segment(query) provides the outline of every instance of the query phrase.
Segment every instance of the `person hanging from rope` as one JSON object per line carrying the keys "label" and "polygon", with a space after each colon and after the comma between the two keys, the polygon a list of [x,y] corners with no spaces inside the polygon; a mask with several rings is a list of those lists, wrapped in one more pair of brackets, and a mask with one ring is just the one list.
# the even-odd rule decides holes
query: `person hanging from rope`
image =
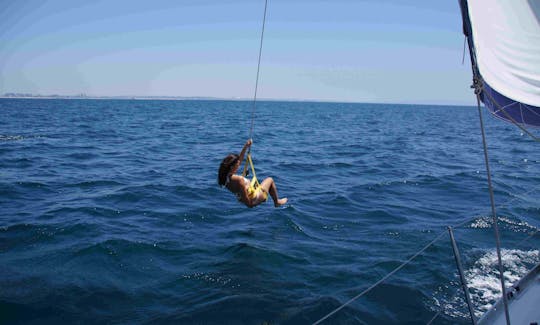
{"label": "person hanging from rope", "polygon": [[[247,173],[245,171],[243,176],[236,174],[243,160],[247,150],[252,146],[252,139],[248,139],[239,155],[235,154],[228,154],[223,160],[220,165],[218,175],[218,182],[221,187],[225,186],[230,191],[235,194],[239,201],[243,203],[250,208],[254,207],[266,201],[269,193],[274,202],[274,206],[277,207],[284,205],[289,200],[286,198],[279,198],[276,186],[274,180],[270,177],[266,178],[259,184],[255,175],[251,181],[245,177]],[[248,152],[248,160],[245,164],[250,164],[254,174],[254,169]]]}

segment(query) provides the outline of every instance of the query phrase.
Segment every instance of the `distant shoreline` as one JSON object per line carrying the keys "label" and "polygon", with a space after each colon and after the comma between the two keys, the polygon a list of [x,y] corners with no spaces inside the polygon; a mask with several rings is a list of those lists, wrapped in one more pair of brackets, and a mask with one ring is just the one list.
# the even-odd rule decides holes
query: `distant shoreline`
{"label": "distant shoreline", "polygon": [[[230,98],[208,97],[191,97],[169,96],[95,96],[43,95],[0,95],[0,99],[46,99],[85,100],[156,100],[171,101],[194,100],[225,101],[253,101],[253,98]],[[276,99],[258,98],[257,100],[261,102],[267,101],[270,102],[290,102],[335,103],[358,104],[378,104],[407,105],[432,106],[463,106],[461,107],[476,106],[472,103],[470,104],[460,103],[414,103],[374,102],[360,102],[338,101],[327,100],[305,99]]]}
{"label": "distant shoreline", "polygon": [[113,99],[132,100],[250,100],[248,99],[236,99],[234,98],[230,99],[211,97],[187,97],[165,96],[80,96],[58,95],[0,95],[0,99],[98,99],[109,100]]}
{"label": "distant shoreline", "polygon": [[[253,101],[253,98],[238,98],[204,97],[192,96],[194,97],[171,96],[97,96],[75,95],[34,95],[30,94],[12,95],[0,95],[0,99],[88,99],[113,100],[117,99],[122,100],[205,100],[228,101]],[[338,101],[302,99],[276,99],[258,98],[257,101],[274,101],[297,102],[320,102],[324,103],[329,102],[340,102]]]}

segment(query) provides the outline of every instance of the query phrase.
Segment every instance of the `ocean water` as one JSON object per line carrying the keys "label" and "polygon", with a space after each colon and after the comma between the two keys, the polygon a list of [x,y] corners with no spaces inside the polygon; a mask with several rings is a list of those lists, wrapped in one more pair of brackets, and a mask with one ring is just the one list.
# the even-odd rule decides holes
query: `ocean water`
{"label": "ocean water", "polygon": [[[446,227],[453,226],[478,317],[500,294],[494,268],[496,258],[479,125],[476,107],[290,102],[258,102],[255,116],[252,151],[258,178],[274,177],[280,195],[290,198],[286,207],[276,208],[269,202],[249,210],[236,201],[233,195],[217,185],[217,167],[226,154],[239,151],[249,135],[251,102],[237,101],[49,100],[0,99],[0,324],[109,323],[240,324],[311,324],[374,284],[440,235],[439,239],[391,277],[326,320],[325,324],[426,324],[469,324]],[[491,117],[484,112],[507,279],[513,281],[539,260],[540,185],[540,149],[515,127]]]}

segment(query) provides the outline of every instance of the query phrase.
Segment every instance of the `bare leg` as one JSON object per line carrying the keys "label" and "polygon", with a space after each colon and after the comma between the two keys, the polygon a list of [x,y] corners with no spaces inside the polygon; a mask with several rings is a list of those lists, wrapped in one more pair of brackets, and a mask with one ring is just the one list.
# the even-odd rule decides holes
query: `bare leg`
{"label": "bare leg", "polygon": [[279,198],[276,186],[273,179],[271,177],[267,177],[261,184],[261,187],[271,196],[274,202],[275,207],[277,207],[285,204],[288,200],[287,198],[283,198],[279,199]]}

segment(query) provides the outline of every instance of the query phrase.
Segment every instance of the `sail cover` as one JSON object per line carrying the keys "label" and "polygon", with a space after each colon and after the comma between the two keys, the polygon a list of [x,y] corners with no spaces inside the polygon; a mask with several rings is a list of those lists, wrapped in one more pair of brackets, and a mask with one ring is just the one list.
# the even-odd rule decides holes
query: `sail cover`
{"label": "sail cover", "polygon": [[464,26],[464,33],[468,36],[470,53],[474,71],[482,80],[482,86],[481,100],[497,117],[526,125],[540,127],[540,0],[460,0]]}

